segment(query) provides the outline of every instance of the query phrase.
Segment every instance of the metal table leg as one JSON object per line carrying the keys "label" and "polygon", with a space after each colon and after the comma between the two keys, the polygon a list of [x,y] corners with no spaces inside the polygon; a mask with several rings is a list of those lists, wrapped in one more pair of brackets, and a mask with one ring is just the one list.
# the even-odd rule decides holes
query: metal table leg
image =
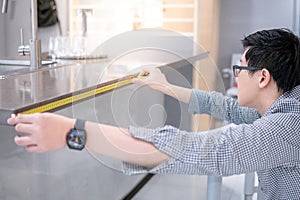
{"label": "metal table leg", "polygon": [[207,200],[221,200],[221,196],[222,182],[222,177],[212,176],[208,176],[207,183]]}
{"label": "metal table leg", "polygon": [[255,173],[253,172],[254,173],[249,173],[245,174],[244,185],[244,199],[247,200],[252,200],[253,195],[256,191],[257,193],[257,187],[255,187]]}

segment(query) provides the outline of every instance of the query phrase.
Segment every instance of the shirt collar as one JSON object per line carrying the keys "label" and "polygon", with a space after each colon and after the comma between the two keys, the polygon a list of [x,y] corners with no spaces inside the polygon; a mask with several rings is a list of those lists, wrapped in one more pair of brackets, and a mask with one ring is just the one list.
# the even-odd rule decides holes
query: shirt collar
{"label": "shirt collar", "polygon": [[[286,112],[300,109],[299,107],[300,105],[300,85],[299,85],[295,87],[290,91],[288,91],[282,94],[267,110],[264,114],[263,116],[266,116],[275,113],[282,112]],[[295,104],[299,105],[298,107],[292,106],[285,106],[288,104]]]}

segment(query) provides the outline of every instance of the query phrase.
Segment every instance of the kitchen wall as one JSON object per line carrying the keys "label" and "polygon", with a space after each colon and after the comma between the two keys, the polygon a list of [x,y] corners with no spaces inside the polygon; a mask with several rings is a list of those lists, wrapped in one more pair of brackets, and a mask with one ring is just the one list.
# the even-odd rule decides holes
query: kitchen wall
{"label": "kitchen wall", "polygon": [[[242,51],[240,40],[243,36],[260,29],[278,27],[286,27],[291,29],[295,29],[297,21],[294,20],[296,13],[299,9],[299,5],[295,10],[295,6],[299,0],[228,0],[224,1],[220,0],[216,0],[212,1],[199,1],[208,4],[213,2],[217,5],[219,2],[219,21],[215,18],[217,14],[208,21],[204,18],[200,19],[200,30],[202,30],[203,36],[199,39],[206,49],[210,50],[213,55],[214,60],[221,70],[226,67],[230,67],[231,61],[231,55]],[[17,54],[17,48],[20,44],[20,36],[19,31],[21,27],[24,29],[24,40],[27,44],[30,37],[30,0],[24,0],[20,1],[14,0],[9,0],[8,14],[0,14],[0,46],[0,56],[13,56]],[[68,33],[68,0],[58,0],[57,3],[64,34]],[[211,37],[211,34],[215,34],[217,30],[220,35],[217,37]],[[229,83],[229,80],[224,79],[226,87]],[[213,10],[209,13],[218,12],[218,10]],[[212,42],[207,44],[207,40]],[[199,11],[201,11],[201,2]]]}
{"label": "kitchen wall", "polygon": [[[241,53],[243,49],[240,41],[244,36],[261,29],[265,29],[283,27],[296,31],[298,25],[294,17],[298,15],[299,9],[299,5],[296,10],[295,5],[297,5],[297,0],[233,0],[228,0],[224,1],[220,0],[220,17],[219,40],[218,56],[217,63],[220,70],[230,67],[231,61],[231,55],[234,53]],[[224,79],[225,86],[229,87],[229,79]]]}
{"label": "kitchen wall", "polygon": [[218,48],[219,30],[219,26],[220,1],[222,0],[199,0],[198,8],[199,12],[198,17],[198,37],[197,41],[210,53],[211,58],[215,61],[217,60],[218,56]]}
{"label": "kitchen wall", "polygon": [[3,31],[4,29],[4,19],[0,17],[0,55],[3,55],[4,53],[4,40],[5,36]]}
{"label": "kitchen wall", "polygon": [[[30,0],[24,0],[20,1],[16,0],[8,0],[8,12],[5,14],[0,13],[0,36],[1,34],[0,43],[1,48],[0,51],[0,57],[8,56],[9,57],[16,56],[18,47],[20,44],[20,29],[23,28],[24,40],[24,44],[29,44],[29,40],[31,37],[31,28],[30,24],[31,20],[30,13]],[[58,8],[59,19],[60,18],[63,31],[63,35],[67,33],[68,21],[68,0],[55,0]],[[42,40],[43,51],[47,51],[48,42],[48,38],[50,35],[54,35],[58,34],[58,29],[53,27],[47,28],[39,28],[39,36]],[[1,3],[2,8],[2,0]]]}
{"label": "kitchen wall", "polygon": [[8,3],[8,12],[5,14],[0,13],[0,18],[3,22],[3,24],[4,28],[0,30],[0,34],[4,36],[4,40],[1,46],[3,47],[1,57],[6,56],[13,56],[17,55],[17,49],[20,44],[20,28],[23,28],[24,40],[24,41],[27,45],[30,37],[30,0],[24,0],[20,1],[14,0],[9,0]]}
{"label": "kitchen wall", "polygon": [[[196,40],[205,50],[209,52],[210,59],[206,59],[200,62],[198,62],[194,65],[193,82],[193,88],[199,88],[203,90],[216,90],[222,92],[222,80],[214,64],[218,57],[219,21],[220,0],[198,0],[198,32]],[[211,128],[215,128],[220,125],[210,116],[206,115],[192,115],[192,130],[195,131],[201,130],[202,131],[207,130]]]}
{"label": "kitchen wall", "polygon": [[154,28],[163,27],[163,29],[171,30],[177,32],[190,36],[193,36],[194,10],[194,0],[176,0],[178,1],[170,0],[122,0],[92,0],[88,1],[80,0],[70,0],[70,10],[73,14],[70,14],[70,34],[75,35],[81,32],[81,18],[77,11],[80,9],[88,10],[87,21],[87,35],[89,40],[93,39],[93,43],[88,46],[99,45],[115,36],[128,31],[139,30],[145,28]]}
{"label": "kitchen wall", "polygon": [[[39,38],[41,41],[41,47],[43,52],[47,52],[48,51],[49,43],[49,38],[52,36],[57,36],[60,34],[59,29],[59,25],[58,24],[48,27],[39,28],[38,30],[38,34]],[[56,0],[57,10],[61,28],[62,30],[62,35],[67,35],[68,33],[68,17],[69,19],[68,10],[68,0]]]}

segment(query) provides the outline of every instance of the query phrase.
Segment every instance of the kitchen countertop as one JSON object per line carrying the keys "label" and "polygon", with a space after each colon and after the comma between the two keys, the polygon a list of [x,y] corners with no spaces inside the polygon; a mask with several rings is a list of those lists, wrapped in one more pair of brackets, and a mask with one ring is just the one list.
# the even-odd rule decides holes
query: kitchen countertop
{"label": "kitchen countertop", "polygon": [[[60,66],[50,66],[37,71],[28,71],[22,74],[8,76],[4,79],[0,80],[0,123],[5,124],[8,117],[13,113],[20,113],[28,108],[37,107],[46,102],[51,102],[63,98],[67,95],[71,96],[75,92],[90,87],[105,83],[109,83],[109,81],[123,77],[124,75],[117,73],[117,70],[123,70],[126,74],[126,69],[118,69],[118,67],[111,67],[111,69],[107,70],[107,66],[110,61],[105,60],[95,63],[73,63],[63,64]],[[118,66],[121,68],[126,66]]]}
{"label": "kitchen countertop", "polygon": [[[0,125],[7,125],[6,120],[13,113],[18,113],[60,101],[65,99],[74,97],[96,89],[112,85],[124,81],[126,82],[120,86],[130,85],[130,81],[125,81],[132,78],[132,76],[137,74],[142,68],[146,68],[150,66],[158,66],[162,69],[175,69],[183,67],[200,60],[208,57],[208,52],[203,53],[193,56],[188,59],[180,59],[172,57],[167,57],[163,56],[153,62],[149,62],[148,57],[142,57],[145,59],[136,59],[137,55],[130,56],[116,61],[112,61],[108,59],[99,60],[96,62],[87,62],[83,61],[77,62],[62,62],[58,61],[57,65],[53,65],[34,71],[26,70],[21,74],[10,75],[0,80]],[[222,181],[222,177],[214,177],[210,176],[208,179],[208,189],[209,193],[207,199],[218,199]],[[54,108],[49,109],[50,112],[70,106],[73,102],[63,105],[59,105]],[[86,99],[78,99],[80,101]]]}
{"label": "kitchen countertop", "polygon": [[[78,94],[101,87],[120,82],[120,81],[132,78],[132,74],[137,74],[142,68],[146,68],[150,66],[168,66],[174,68],[182,66],[188,62],[193,62],[207,57],[209,53],[205,52],[186,60],[182,60],[172,57],[163,56],[154,62],[139,59],[138,63],[134,57],[140,57],[137,55],[131,55],[113,62],[108,59],[99,60],[96,62],[90,61],[86,62],[82,61],[78,62],[60,62],[56,65],[49,66],[36,71],[30,71],[28,70],[22,74],[8,76],[0,80],[0,124],[6,125],[7,118],[13,113],[20,113],[32,108],[40,107],[43,105],[67,98],[71,98],[75,95]],[[61,105],[56,104],[52,109],[41,110],[41,112],[57,110],[74,102],[70,102],[69,104]],[[121,85],[116,85],[116,87],[123,86],[131,83],[129,81],[125,82]],[[39,112],[39,110],[37,110],[33,112]]]}

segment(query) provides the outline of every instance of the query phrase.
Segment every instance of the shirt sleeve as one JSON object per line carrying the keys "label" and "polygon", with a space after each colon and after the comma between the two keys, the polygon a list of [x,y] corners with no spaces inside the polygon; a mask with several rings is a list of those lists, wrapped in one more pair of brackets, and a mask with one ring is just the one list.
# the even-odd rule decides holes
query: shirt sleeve
{"label": "shirt sleeve", "polygon": [[286,131],[283,127],[278,126],[274,126],[273,122],[264,119],[260,119],[251,124],[243,124],[236,126],[229,126],[225,128],[221,128],[205,132],[189,133],[170,126],[166,126],[162,128],[152,130],[143,128],[130,127],[130,131],[135,138],[141,139],[152,143],[161,151],[171,156],[171,158],[157,166],[151,169],[127,163],[123,163],[123,169],[125,174],[151,173],[176,174],[189,174],[206,175],[227,176],[235,174],[239,174],[256,171],[268,168],[273,168],[291,162],[297,149],[291,147],[290,144],[282,140],[282,137],[278,133]]}
{"label": "shirt sleeve", "polygon": [[[170,159],[151,169],[148,169],[144,167],[124,162],[123,165],[123,169],[124,173],[130,175],[142,173],[152,173],[175,174],[187,174],[210,175],[217,175],[224,174],[219,171],[219,164],[218,159],[226,157],[222,156],[216,151],[218,147],[223,142],[221,139],[222,129],[217,129],[209,132],[189,133],[185,131],[181,131],[178,129],[171,126],[165,126],[165,127],[152,130],[143,128],[130,127],[130,133],[136,138],[144,140],[152,143],[161,151],[171,156]],[[225,154],[229,155],[233,153],[231,149],[227,149]]]}
{"label": "shirt sleeve", "polygon": [[231,123],[238,124],[244,123],[248,124],[253,122],[260,117],[259,113],[256,109],[240,106],[238,105],[237,100],[223,95],[223,94],[216,92],[210,92],[194,89],[192,91],[188,108],[188,111],[194,114],[207,114],[212,116],[218,119],[226,121]]}

